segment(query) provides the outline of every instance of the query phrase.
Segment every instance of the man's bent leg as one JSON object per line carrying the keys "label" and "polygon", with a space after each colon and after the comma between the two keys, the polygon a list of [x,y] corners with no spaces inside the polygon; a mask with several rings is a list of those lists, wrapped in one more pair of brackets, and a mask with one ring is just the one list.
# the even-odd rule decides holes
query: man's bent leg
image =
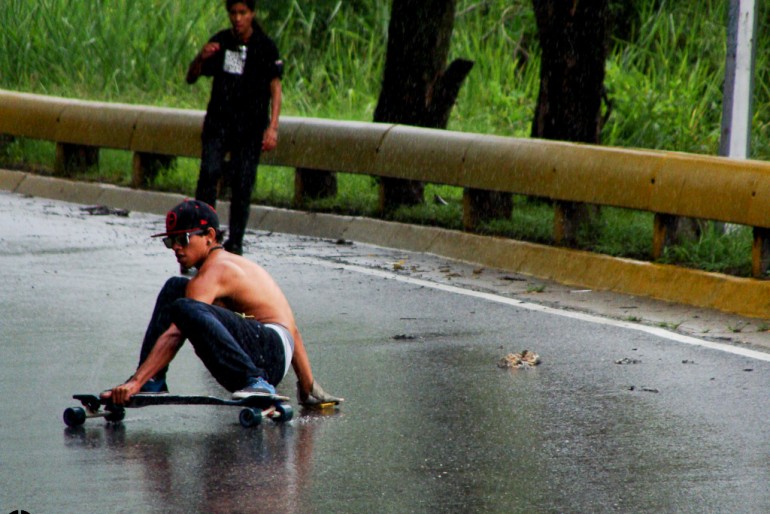
{"label": "man's bent leg", "polygon": [[[282,348],[283,357],[282,358],[284,364],[281,375],[281,379],[285,376],[291,364],[294,348],[294,341],[290,332],[284,326],[277,324],[262,324],[263,331],[261,339],[265,342],[264,346],[280,344]],[[251,381],[246,387],[233,393],[233,399],[241,399],[256,395],[276,394],[275,388],[269,383],[260,378],[255,381]],[[274,352],[276,355],[282,352]],[[279,364],[277,358],[275,364]]]}
{"label": "man's bent leg", "polygon": [[[186,287],[189,279],[182,277],[171,277],[165,284],[158,295],[153,313],[145,334],[140,353],[139,366],[144,362],[159,338],[171,325],[170,306],[177,300],[185,297]],[[142,387],[142,392],[160,392],[167,391],[165,380],[167,368],[162,370]]]}
{"label": "man's bent leg", "polygon": [[275,386],[283,377],[283,349],[278,338],[265,337],[265,330],[261,323],[251,320],[247,320],[229,310],[190,299],[184,298],[175,302],[172,309],[172,319],[192,344],[196,353],[217,381],[230,392],[240,390],[261,377]]}

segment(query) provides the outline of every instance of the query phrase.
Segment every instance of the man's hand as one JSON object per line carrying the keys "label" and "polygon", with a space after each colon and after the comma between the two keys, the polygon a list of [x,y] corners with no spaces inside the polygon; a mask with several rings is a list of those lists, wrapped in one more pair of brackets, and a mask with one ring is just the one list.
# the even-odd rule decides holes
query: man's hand
{"label": "man's hand", "polygon": [[303,391],[298,381],[297,385],[298,401],[302,406],[310,408],[332,403],[336,404],[345,400],[344,399],[332,396],[325,392],[317,382],[313,382],[310,392]]}
{"label": "man's hand", "polygon": [[278,139],[278,134],[277,129],[272,127],[268,127],[264,132],[263,136],[262,145],[262,150],[267,152],[272,150],[277,147]]}
{"label": "man's hand", "polygon": [[216,54],[220,49],[220,43],[210,42],[205,44],[200,53],[201,60],[205,60]]}
{"label": "man's hand", "polygon": [[141,387],[132,377],[125,383],[115,387],[111,390],[105,391],[99,395],[103,398],[110,398],[114,404],[119,405],[127,403],[131,397],[139,391]]}
{"label": "man's hand", "polygon": [[211,57],[221,50],[219,43],[209,42],[203,46],[202,50],[197,54],[195,58],[191,63],[187,71],[186,80],[188,84],[194,84],[201,75],[203,67],[203,62]]}

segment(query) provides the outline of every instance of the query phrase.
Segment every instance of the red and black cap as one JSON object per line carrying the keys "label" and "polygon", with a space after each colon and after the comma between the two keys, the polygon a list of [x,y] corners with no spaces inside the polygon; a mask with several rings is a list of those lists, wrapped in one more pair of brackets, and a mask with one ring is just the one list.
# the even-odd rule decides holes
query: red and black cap
{"label": "red and black cap", "polygon": [[205,203],[197,200],[186,200],[167,212],[166,221],[166,232],[152,235],[151,237],[160,237],[180,234],[192,232],[203,229],[213,228],[219,231],[219,220],[216,212],[212,207]]}

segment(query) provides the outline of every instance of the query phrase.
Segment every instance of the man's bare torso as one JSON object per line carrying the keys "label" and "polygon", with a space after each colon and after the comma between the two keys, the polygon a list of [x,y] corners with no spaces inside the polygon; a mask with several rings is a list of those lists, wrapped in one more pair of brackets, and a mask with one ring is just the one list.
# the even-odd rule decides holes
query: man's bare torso
{"label": "man's bare torso", "polygon": [[285,296],[268,272],[252,261],[222,250],[218,250],[210,253],[196,275],[187,286],[187,297],[222,306],[233,311],[255,319],[263,323],[277,323],[283,325],[293,334],[296,330],[294,317]]}

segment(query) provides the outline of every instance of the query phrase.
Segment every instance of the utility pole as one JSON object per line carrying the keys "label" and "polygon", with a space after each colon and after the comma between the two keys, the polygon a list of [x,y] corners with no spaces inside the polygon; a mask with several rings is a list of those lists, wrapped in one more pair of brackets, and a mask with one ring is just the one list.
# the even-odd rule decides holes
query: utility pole
{"label": "utility pole", "polygon": [[[728,16],[727,45],[719,155],[736,159],[746,159],[750,156],[751,126],[753,114],[753,92],[755,56],[755,38],[757,23],[757,0],[730,0]],[[715,228],[721,232],[732,232],[737,226],[716,223]],[[769,243],[762,242],[764,247]]]}
{"label": "utility pole", "polygon": [[739,159],[748,159],[750,152],[753,91],[755,56],[755,37],[757,25],[757,0],[730,0],[728,19],[728,38],[723,100],[723,108],[719,155]]}

